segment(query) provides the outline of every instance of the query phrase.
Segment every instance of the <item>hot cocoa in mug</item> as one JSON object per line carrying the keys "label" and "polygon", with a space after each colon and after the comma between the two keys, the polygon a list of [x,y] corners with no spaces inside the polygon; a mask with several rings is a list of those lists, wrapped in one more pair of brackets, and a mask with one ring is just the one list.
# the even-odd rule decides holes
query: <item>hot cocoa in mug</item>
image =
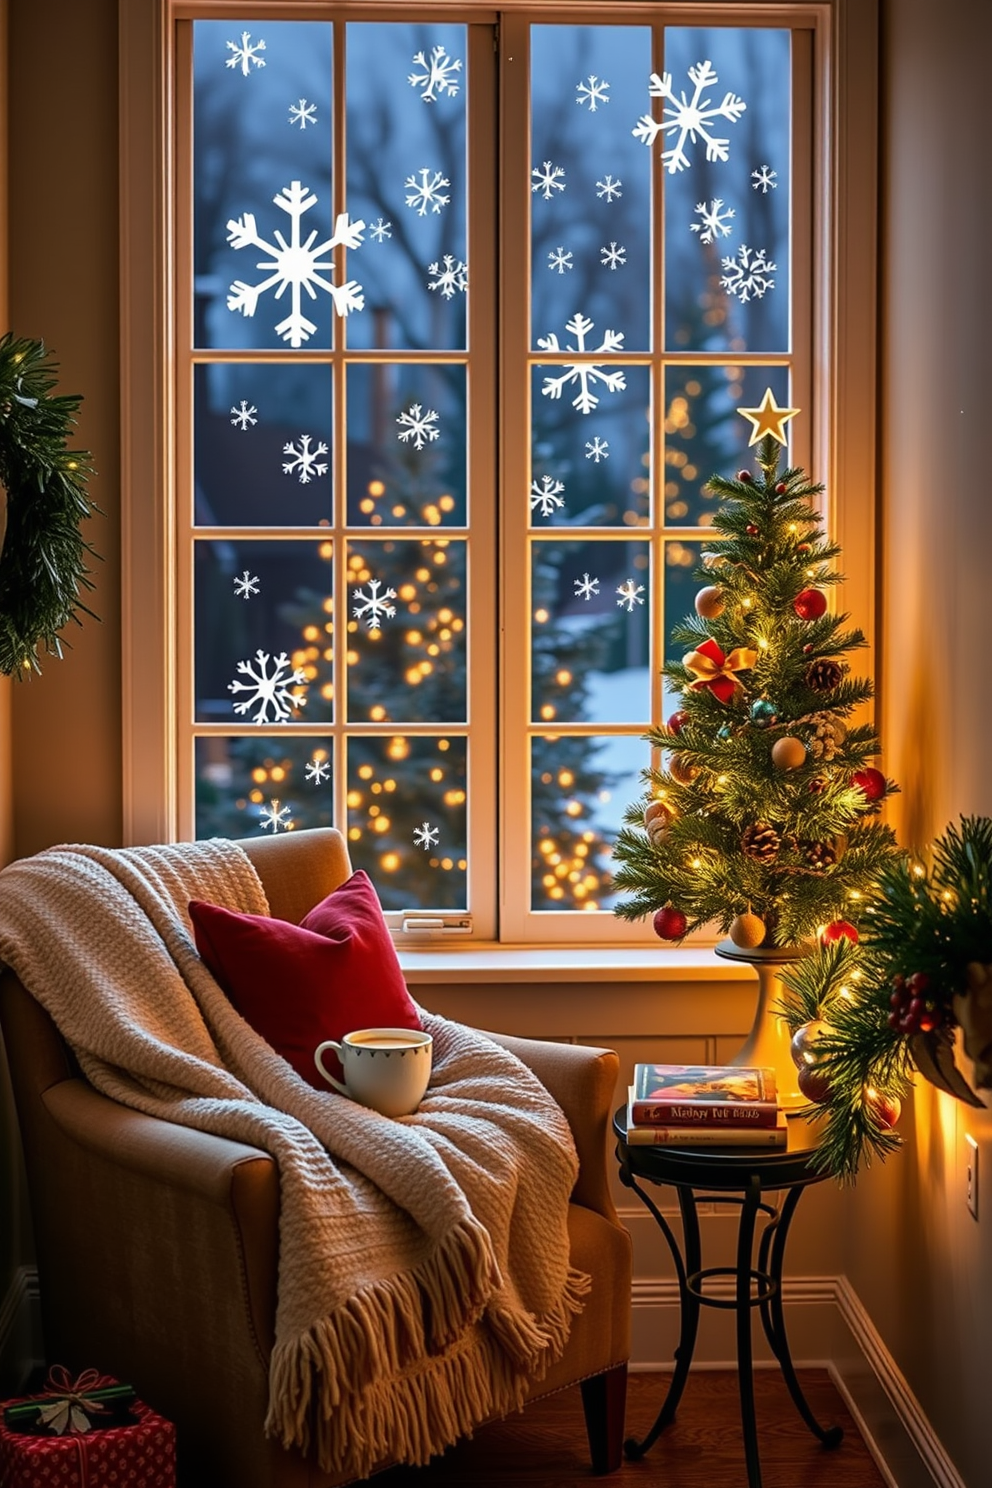
{"label": "hot cocoa in mug", "polygon": [[[429,1083],[432,1063],[432,1036],[419,1030],[399,1028],[366,1028],[347,1033],[341,1040],[324,1040],[314,1052],[315,1063],[322,1076],[341,1093],[385,1116],[394,1117],[410,1114],[417,1109]],[[333,1050],[340,1061],[345,1077],[343,1083],[330,1074],[323,1064],[322,1055],[328,1049]]]}

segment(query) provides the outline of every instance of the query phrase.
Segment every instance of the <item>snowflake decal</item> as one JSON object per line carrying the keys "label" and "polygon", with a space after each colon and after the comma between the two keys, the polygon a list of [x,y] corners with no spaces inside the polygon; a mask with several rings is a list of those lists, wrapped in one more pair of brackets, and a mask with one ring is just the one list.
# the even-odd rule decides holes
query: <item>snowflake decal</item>
{"label": "snowflake decal", "polygon": [[645,602],[642,596],[644,589],[644,585],[635,585],[634,579],[629,579],[616,588],[617,600],[617,605],[626,608],[628,613],[633,613],[635,605],[643,605]]}
{"label": "snowflake decal", "polygon": [[261,807],[259,813],[262,830],[268,830],[271,826],[274,836],[281,828],[285,830],[293,830],[293,824],[289,806],[280,806],[280,801],[274,798],[269,805]]}
{"label": "snowflake decal", "polygon": [[395,421],[402,426],[397,436],[400,441],[407,442],[412,440],[415,448],[419,450],[424,447],[425,442],[438,440],[440,430],[435,426],[439,415],[435,410],[428,410],[423,414],[420,403],[413,403],[408,411],[403,412]]}
{"label": "snowflake decal", "polygon": [[314,476],[322,476],[327,472],[328,463],[319,461],[319,455],[327,453],[328,445],[320,440],[314,449],[310,449],[310,435],[302,434],[299,438],[299,450],[293,441],[287,442],[283,448],[283,453],[294,457],[283,463],[283,473],[290,475],[297,471],[300,484],[308,484]]}
{"label": "snowflake decal", "polygon": [[549,517],[555,510],[563,508],[565,504],[562,494],[565,488],[563,483],[545,475],[539,481],[532,481],[530,489],[529,499],[530,511],[539,510],[542,516]]}
{"label": "snowflake decal", "polygon": [[609,204],[617,197],[622,196],[622,180],[618,177],[615,181],[611,174],[606,174],[603,180],[596,181],[597,197],[604,198]]}
{"label": "snowflake decal", "polygon": [[[575,363],[568,366],[563,374],[545,377],[542,394],[553,399],[560,398],[564,386],[576,382],[579,390],[571,405],[587,415],[598,403],[600,397],[591,390],[594,384],[600,381],[609,392],[622,391],[626,386],[624,369],[607,372],[595,363]],[[586,337],[594,322],[577,312],[566,324],[566,329],[576,337],[577,345],[560,348],[556,333],[537,340],[541,349],[557,352],[561,350],[585,353],[590,350],[607,352],[622,349],[624,336],[609,329],[605,330],[600,346],[592,348],[586,346]]]}
{"label": "snowflake decal", "polygon": [[444,298],[449,299],[458,291],[463,292],[467,291],[467,264],[447,253],[443,257],[443,270],[437,261],[428,265],[428,273],[435,277],[428,283],[427,288],[432,291],[439,289]]}
{"label": "snowflake decal", "polygon": [[608,440],[603,440],[596,436],[592,440],[585,443],[585,458],[594,460],[598,464],[601,460],[609,459],[609,447]]}
{"label": "snowflake decal", "polygon": [[338,245],[353,249],[361,244],[365,221],[350,223],[347,212],[337,215],[333,235],[317,247],[312,246],[318,231],[312,231],[304,243],[300,241],[302,215],[317,203],[318,198],[297,180],[273,197],[274,204],[289,215],[292,226],[289,244],[279,230],[275,232],[276,244],[268,243],[258,235],[255,216],[251,213],[228,221],[228,242],[236,249],[254,246],[273,256],[256,264],[256,268],[274,271],[255,286],[237,280],[230,286],[227,307],[248,317],[254,316],[261,293],[276,285],[275,299],[280,299],[287,288],[291,288],[291,312],[275,328],[278,335],[296,349],[313,335],[318,327],[301,313],[301,292],[305,289],[310,299],[315,299],[314,287],[318,287],[331,295],[335,311],[340,317],[364,307],[362,285],[352,280],[338,286],[318,271],[333,273],[333,260],[327,256]]}
{"label": "snowflake decal", "polygon": [[414,829],[413,840],[415,845],[422,848],[426,851],[437,845],[439,838],[439,829],[432,826],[425,820],[420,827]]}
{"label": "snowflake decal", "polygon": [[554,191],[565,191],[565,171],[563,167],[553,166],[551,160],[546,160],[540,169],[535,166],[532,170],[532,193],[541,192],[545,200],[550,199]]}
{"label": "snowflake decal", "polygon": [[365,594],[361,588],[354,590],[353,597],[361,602],[353,607],[352,614],[359,619],[364,619],[370,630],[381,628],[381,616],[390,619],[396,615],[396,607],[388,602],[396,597],[396,591],[390,587],[385,589],[381,596],[379,592],[381,581],[377,579],[370,579],[368,585],[369,593]]}
{"label": "snowflake decal", "polygon": [[260,592],[258,576],[252,576],[247,568],[240,579],[235,577],[233,582],[235,594],[247,600],[254,595]]}
{"label": "snowflake decal", "polygon": [[650,75],[649,96],[662,98],[671,104],[671,115],[660,122],[645,114],[640,119],[631,134],[650,147],[659,133],[678,136],[672,146],[662,152],[662,162],[669,173],[674,174],[688,168],[691,163],[685,149],[687,140],[696,145],[698,135],[705,141],[705,154],[708,161],[727,161],[729,154],[729,139],[711,134],[709,126],[715,119],[723,118],[736,123],[746,108],[746,102],[728,90],[719,106],[702,96],[710,85],[718,81],[718,76],[709,59],[688,68],[688,75],[694,87],[692,98],[688,101],[684,90],[679,98],[674,97],[671,73]]}
{"label": "snowflake decal", "polygon": [[458,93],[459,80],[455,76],[462,68],[461,59],[450,59],[443,45],[436,45],[431,50],[429,62],[422,51],[417,52],[412,59],[414,66],[423,69],[420,73],[408,74],[408,85],[421,88],[421,100],[429,104],[443,94],[453,97]]}
{"label": "snowflake decal", "polygon": [[618,244],[612,240],[609,245],[601,246],[601,265],[614,270],[626,264],[626,251],[624,246]]}
{"label": "snowflake decal", "polygon": [[300,98],[298,104],[290,105],[288,123],[293,124],[299,124],[300,129],[304,132],[308,124],[317,124],[316,104],[308,104],[305,98]]}
{"label": "snowflake decal", "polygon": [[313,784],[319,785],[325,782],[329,777],[330,769],[329,764],[325,761],[314,758],[305,765],[305,778]]}
{"label": "snowflake decal", "polygon": [[607,92],[610,86],[609,82],[600,80],[594,75],[589,75],[588,80],[576,84],[576,103],[580,105],[588,104],[590,112],[595,112],[599,104],[606,105],[610,101]]}
{"label": "snowflake decal", "polygon": [[244,431],[256,424],[257,420],[254,416],[258,411],[255,406],[249,406],[243,398],[238,406],[232,406],[230,410],[231,416],[231,424]]}
{"label": "snowflake decal", "polygon": [[241,44],[229,40],[226,44],[226,48],[233,53],[226,61],[226,66],[233,69],[240,66],[243,76],[249,76],[251,66],[258,68],[264,68],[266,64],[264,59],[256,54],[266,49],[265,40],[260,40],[252,46],[249,32],[243,31],[241,35]]}
{"label": "snowflake decal", "polygon": [[559,275],[573,268],[573,255],[571,251],[566,252],[560,245],[556,250],[548,253],[548,268],[552,270],[558,269]]}
{"label": "snowflake decal", "polygon": [[774,280],[768,276],[776,270],[776,264],[766,259],[764,249],[753,251],[742,243],[736,258],[726,257],[721,260],[725,273],[719,282],[728,292],[745,304],[752,298],[762,298],[767,290],[774,288]]}
{"label": "snowflake decal", "polygon": [[718,235],[729,236],[733,230],[729,224],[735,214],[733,209],[723,210],[724,204],[722,199],[712,199],[709,206],[702,202],[696,204],[695,211],[703,220],[691,224],[689,230],[700,235],[699,242],[706,244],[713,243]]}
{"label": "snowflake decal", "polygon": [[[227,687],[231,693],[246,692],[249,696],[233,704],[234,712],[243,716],[257,703],[258,711],[252,721],[259,725],[271,722],[284,722],[290,720],[294,709],[305,706],[306,698],[290,691],[291,687],[307,683],[306,675],[302,669],[293,670],[288,656],[282,651],[275,657],[271,674],[268,669],[270,654],[258,649],[253,659],[237,663],[237,671],[250,679],[246,681],[233,680]],[[272,707],[271,721],[267,712]]]}
{"label": "snowflake decal", "polygon": [[392,237],[391,229],[392,225],[391,221],[384,221],[381,215],[369,229],[370,237],[380,245],[383,241]]}
{"label": "snowflake decal", "polygon": [[[436,214],[441,212],[442,208],[450,202],[450,197],[439,192],[441,187],[450,186],[450,181],[438,171],[431,172],[428,168],[421,168],[418,172],[406,178],[405,185],[410,194],[406,196],[406,205],[416,208],[418,215],[424,216],[429,208]],[[417,181],[418,173],[421,179]]]}
{"label": "snowflake decal", "polygon": [[751,172],[752,189],[761,191],[763,195],[767,193],[769,189],[777,190],[777,172],[766,165],[762,165],[760,168]]}
{"label": "snowflake decal", "polygon": [[573,582],[575,597],[587,602],[600,593],[600,581],[598,577],[591,577],[588,572],[584,572],[581,579],[576,578]]}

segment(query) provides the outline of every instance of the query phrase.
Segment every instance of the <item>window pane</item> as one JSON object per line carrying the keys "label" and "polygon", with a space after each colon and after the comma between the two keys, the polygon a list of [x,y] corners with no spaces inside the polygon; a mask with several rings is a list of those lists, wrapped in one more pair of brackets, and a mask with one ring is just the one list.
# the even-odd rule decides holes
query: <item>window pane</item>
{"label": "window pane", "polygon": [[361,253],[367,313],[349,323],[348,340],[352,348],[449,349],[465,346],[467,267],[466,74],[466,27],[457,24],[351,23],[347,28],[347,173],[349,210],[366,223],[366,244]]}
{"label": "window pane", "polygon": [[279,831],[333,825],[333,744],[330,738],[301,739],[260,733],[246,737],[212,735],[195,740],[196,786],[196,835],[198,839],[214,836],[242,837],[262,832],[272,834]]}
{"label": "window pane", "polygon": [[[587,416],[572,406],[571,397],[582,395],[582,378],[578,375],[557,399],[547,392],[569,369],[547,364],[532,368],[532,435],[531,484],[529,494],[530,520],[533,526],[640,526],[647,521],[650,508],[650,370],[645,367],[609,368],[610,375],[620,372],[625,384],[619,391],[602,393],[597,407]],[[590,379],[589,388],[594,392],[600,384]]]}
{"label": "window pane", "polygon": [[610,872],[610,850],[621,822],[624,806],[641,792],[640,771],[648,765],[648,747],[641,739],[628,736],[549,735],[532,738],[531,769],[531,823],[533,844],[531,906],[534,911],[589,911],[608,908],[613,902]]}
{"label": "window pane", "polygon": [[353,526],[394,527],[425,526],[465,526],[467,519],[466,486],[466,378],[464,366],[378,363],[352,365],[348,370],[348,524]]}

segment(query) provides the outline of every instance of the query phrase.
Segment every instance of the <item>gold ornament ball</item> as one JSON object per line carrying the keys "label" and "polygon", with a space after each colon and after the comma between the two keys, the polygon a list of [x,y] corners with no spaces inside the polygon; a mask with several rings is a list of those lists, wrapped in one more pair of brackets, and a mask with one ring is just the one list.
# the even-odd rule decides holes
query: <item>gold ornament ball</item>
{"label": "gold ornament ball", "polygon": [[759,916],[750,911],[735,917],[729,928],[729,935],[734,944],[742,949],[754,949],[760,945],[766,935],[766,926]]}
{"label": "gold ornament ball", "polygon": [[645,807],[643,815],[644,824],[647,829],[655,821],[660,819],[666,826],[672,814],[666,803],[660,800],[653,800]]}
{"label": "gold ornament ball", "polygon": [[698,775],[698,768],[689,763],[685,756],[678,754],[673,754],[669,760],[668,769],[672,778],[682,784],[688,784]]}
{"label": "gold ornament ball", "polygon": [[659,847],[666,839],[670,829],[670,823],[668,819],[663,817],[657,817],[647,826],[647,834],[652,847]]}
{"label": "gold ornament ball", "polygon": [[695,608],[698,616],[703,619],[712,620],[722,614],[726,606],[723,590],[718,586],[707,586],[700,590],[695,597]]}
{"label": "gold ornament ball", "polygon": [[801,740],[793,736],[784,736],[776,741],[771,750],[772,761],[776,768],[783,771],[788,771],[800,768],[806,759],[806,749]]}

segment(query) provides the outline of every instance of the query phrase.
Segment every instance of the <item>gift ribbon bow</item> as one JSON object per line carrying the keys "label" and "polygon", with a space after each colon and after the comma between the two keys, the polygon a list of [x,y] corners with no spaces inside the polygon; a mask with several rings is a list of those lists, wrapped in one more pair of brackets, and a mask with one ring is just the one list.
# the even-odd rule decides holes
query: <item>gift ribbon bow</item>
{"label": "gift ribbon bow", "polygon": [[727,657],[714,639],[709,638],[695,650],[683,657],[683,665],[697,680],[689,684],[690,690],[709,689],[722,703],[727,703],[739,684],[735,672],[752,669],[758,660],[758,651],[744,647],[735,647]]}
{"label": "gift ribbon bow", "polygon": [[92,1392],[112,1384],[110,1377],[100,1375],[96,1369],[86,1369],[74,1381],[64,1366],[56,1365],[50,1369],[44,1394],[52,1399],[38,1408],[38,1420],[55,1434],[88,1432],[91,1428],[90,1415],[108,1414],[108,1407],[91,1398]]}

